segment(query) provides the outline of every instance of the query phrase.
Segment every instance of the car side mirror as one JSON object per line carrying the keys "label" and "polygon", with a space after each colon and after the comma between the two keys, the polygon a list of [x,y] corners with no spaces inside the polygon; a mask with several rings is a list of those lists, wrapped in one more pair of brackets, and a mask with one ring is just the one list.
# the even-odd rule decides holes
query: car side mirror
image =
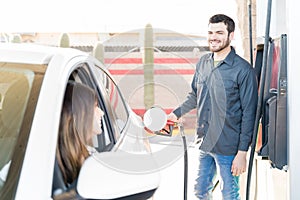
{"label": "car side mirror", "polygon": [[141,199],[147,199],[151,197],[159,185],[160,177],[156,163],[149,154],[135,154],[119,151],[115,152],[110,152],[96,153],[86,159],[80,171],[77,184],[77,191],[80,196],[87,199],[116,199],[130,196],[130,198]]}

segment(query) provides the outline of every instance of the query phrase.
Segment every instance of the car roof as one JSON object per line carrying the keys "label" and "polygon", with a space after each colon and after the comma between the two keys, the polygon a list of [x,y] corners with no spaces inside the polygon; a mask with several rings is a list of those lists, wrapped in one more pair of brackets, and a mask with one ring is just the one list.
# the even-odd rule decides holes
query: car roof
{"label": "car roof", "polygon": [[76,49],[68,48],[54,47],[35,44],[29,43],[0,43],[0,62],[9,62],[20,63],[43,64],[48,64],[53,57],[54,56],[58,54],[59,54],[65,57],[72,57],[80,55],[87,55],[87,53],[80,51]]}

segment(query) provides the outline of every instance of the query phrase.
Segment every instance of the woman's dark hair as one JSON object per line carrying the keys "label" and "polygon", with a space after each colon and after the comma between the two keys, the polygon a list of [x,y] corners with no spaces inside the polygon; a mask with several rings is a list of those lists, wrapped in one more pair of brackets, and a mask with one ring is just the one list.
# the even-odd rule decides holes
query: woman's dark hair
{"label": "woman's dark hair", "polygon": [[213,16],[209,19],[209,24],[214,23],[218,23],[223,22],[227,27],[228,34],[231,34],[229,33],[234,32],[235,28],[235,23],[232,18],[228,17],[227,15],[221,14],[217,14]]}
{"label": "woman's dark hair", "polygon": [[59,130],[57,152],[57,158],[58,164],[61,170],[64,180],[66,184],[71,184],[78,176],[81,167],[83,162],[89,155],[89,153],[86,147],[89,143],[88,139],[92,134],[93,128],[93,124],[94,108],[96,97],[95,93],[92,89],[87,86],[80,83],[73,82],[69,82],[66,89],[61,116]]}

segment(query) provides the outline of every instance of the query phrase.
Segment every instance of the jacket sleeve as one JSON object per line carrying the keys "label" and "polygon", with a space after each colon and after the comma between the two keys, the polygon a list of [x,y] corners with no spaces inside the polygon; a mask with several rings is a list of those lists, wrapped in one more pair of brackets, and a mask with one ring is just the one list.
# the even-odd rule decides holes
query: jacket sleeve
{"label": "jacket sleeve", "polygon": [[258,97],[258,90],[257,81],[253,68],[250,67],[241,77],[240,92],[240,96],[242,111],[241,132],[239,145],[238,150],[245,151],[247,151],[250,145],[252,137],[254,126],[256,114],[257,105]]}
{"label": "jacket sleeve", "polygon": [[197,71],[198,65],[195,71],[191,85],[191,90],[188,94],[186,100],[178,107],[172,112],[179,118],[190,111],[196,108],[197,104],[197,91],[198,73],[198,69]]}

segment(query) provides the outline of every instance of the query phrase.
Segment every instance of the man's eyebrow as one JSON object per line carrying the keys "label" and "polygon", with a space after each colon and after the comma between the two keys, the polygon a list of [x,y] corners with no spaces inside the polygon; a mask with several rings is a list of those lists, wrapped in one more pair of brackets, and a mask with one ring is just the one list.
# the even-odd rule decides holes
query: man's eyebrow
{"label": "man's eyebrow", "polygon": [[224,33],[226,32],[222,30],[214,31],[209,30],[208,33],[214,33],[212,32],[219,33]]}

